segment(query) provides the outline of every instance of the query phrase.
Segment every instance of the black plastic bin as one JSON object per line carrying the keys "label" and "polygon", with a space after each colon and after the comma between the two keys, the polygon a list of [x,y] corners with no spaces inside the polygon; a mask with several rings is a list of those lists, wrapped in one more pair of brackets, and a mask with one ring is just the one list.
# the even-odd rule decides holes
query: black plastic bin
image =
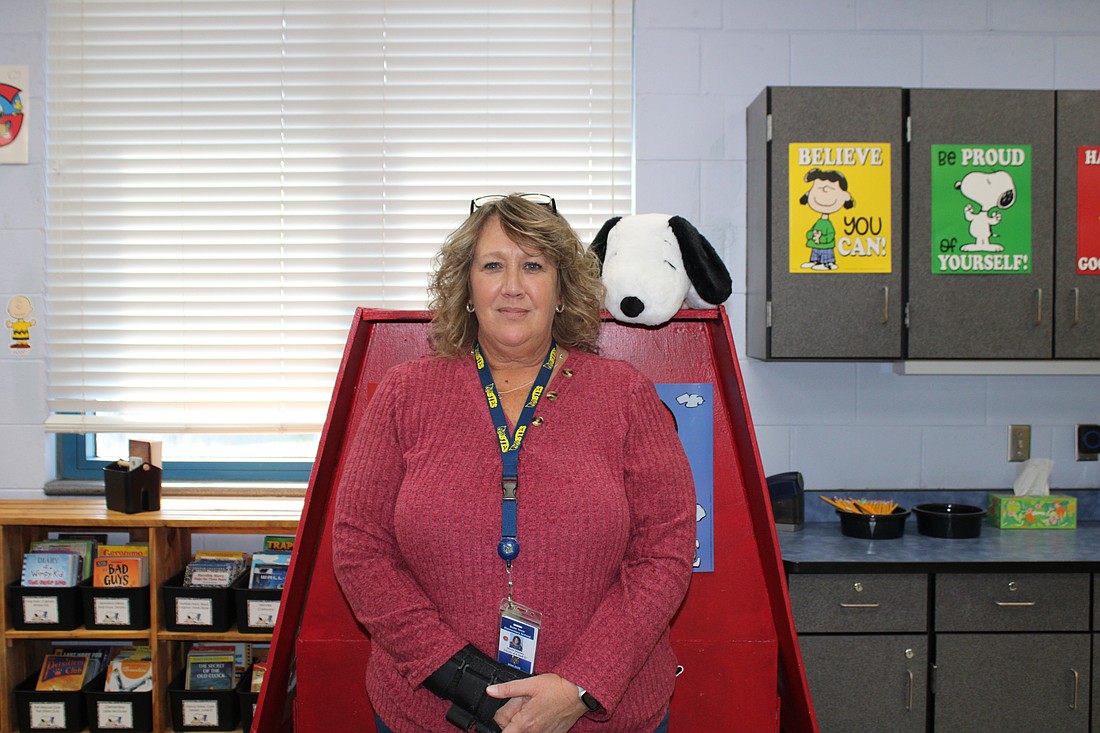
{"label": "black plastic bin", "polygon": [[13,691],[18,726],[21,733],[37,733],[43,730],[51,730],[75,733],[82,731],[87,727],[84,692],[90,689],[102,689],[106,672],[102,672],[77,691],[40,691],[34,690],[39,676],[39,670],[16,686]]}
{"label": "black plastic bin", "polygon": [[240,633],[273,633],[280,608],[282,589],[251,589],[247,587],[249,573],[245,572],[233,585],[233,591],[237,629]]}
{"label": "black plastic bin", "polygon": [[79,585],[82,600],[84,624],[86,629],[103,630],[148,630],[150,623],[150,594],[148,586],[140,587],[110,588],[93,586],[90,578]]}
{"label": "black plastic bin", "polygon": [[237,728],[240,717],[238,689],[189,691],[184,689],[184,671],[175,677],[168,690],[173,728],[177,733],[184,731],[229,731]]}
{"label": "black plastic bin", "polygon": [[79,587],[26,587],[17,583],[8,585],[9,611],[12,627],[17,630],[56,631],[76,629],[82,625],[83,621]]}
{"label": "black plastic bin", "polygon": [[101,685],[99,689],[87,689],[84,694],[87,711],[88,726],[91,733],[102,733],[120,731],[127,733],[153,733],[152,691],[140,692],[104,692]]}
{"label": "black plastic bin", "polygon": [[211,588],[183,586],[184,571],[180,571],[161,586],[161,592],[164,604],[164,622],[166,630],[181,632],[201,631],[206,632],[225,632],[234,624],[234,606],[231,587],[219,587]]}
{"label": "black plastic bin", "polygon": [[250,665],[235,689],[238,696],[242,731],[247,731],[250,729],[259,695],[259,692],[251,692],[251,685],[252,675],[254,667]]}

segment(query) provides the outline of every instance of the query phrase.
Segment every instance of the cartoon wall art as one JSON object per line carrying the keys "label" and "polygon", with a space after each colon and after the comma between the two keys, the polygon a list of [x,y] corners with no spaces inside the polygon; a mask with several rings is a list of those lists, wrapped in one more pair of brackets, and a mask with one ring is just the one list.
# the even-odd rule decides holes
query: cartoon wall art
{"label": "cartoon wall art", "polygon": [[27,164],[29,152],[26,118],[26,101],[28,97],[27,86],[30,69],[26,66],[0,66],[0,163]]}
{"label": "cartoon wall art", "polygon": [[1100,146],[1083,146],[1078,148],[1077,185],[1077,233],[1076,274],[1100,276]]}
{"label": "cartoon wall art", "polygon": [[713,385],[702,383],[687,384],[656,384],[659,397],[672,414],[677,430],[690,464],[696,489],[696,555],[692,564],[696,572],[714,572],[714,521],[713,517],[714,441]]}
{"label": "cartoon wall art", "polygon": [[790,143],[789,148],[789,218],[790,224],[789,273],[891,273],[891,152],[889,143]]}
{"label": "cartoon wall art", "polygon": [[5,327],[11,331],[11,339],[10,350],[17,350],[22,351],[31,349],[31,330],[37,323],[36,319],[30,317],[34,309],[29,298],[24,295],[15,295],[8,300],[6,310],[8,317],[5,321]]}
{"label": "cartoon wall art", "polygon": [[1001,146],[953,145],[932,145],[931,201],[932,269],[933,274],[1023,274],[1031,272],[1032,260],[1031,219],[1032,210],[1031,172],[1032,158],[1030,145]]}

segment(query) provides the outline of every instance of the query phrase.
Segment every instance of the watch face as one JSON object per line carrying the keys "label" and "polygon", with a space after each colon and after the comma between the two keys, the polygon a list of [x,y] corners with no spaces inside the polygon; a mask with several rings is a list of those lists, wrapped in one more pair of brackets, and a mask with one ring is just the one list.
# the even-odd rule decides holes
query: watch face
{"label": "watch face", "polygon": [[600,707],[599,704],[592,695],[587,692],[581,693],[580,699],[589,711],[596,711]]}

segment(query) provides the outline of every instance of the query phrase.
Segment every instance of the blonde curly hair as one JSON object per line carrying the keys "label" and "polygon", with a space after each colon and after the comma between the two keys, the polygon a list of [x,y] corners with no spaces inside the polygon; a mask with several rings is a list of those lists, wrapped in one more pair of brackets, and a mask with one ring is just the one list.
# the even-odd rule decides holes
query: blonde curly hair
{"label": "blonde curly hair", "polygon": [[507,236],[517,244],[547,258],[557,268],[559,295],[563,310],[555,315],[551,332],[559,346],[596,353],[600,327],[600,313],[605,291],[600,275],[599,259],[583,246],[572,227],[553,207],[531,201],[518,194],[511,194],[476,207],[465,222],[449,235],[435,259],[435,269],[429,288],[429,308],[432,318],[428,339],[433,352],[442,356],[456,356],[470,351],[477,337],[478,323],[476,314],[467,311],[466,306],[470,301],[470,270],[479,236],[487,222],[496,217]]}

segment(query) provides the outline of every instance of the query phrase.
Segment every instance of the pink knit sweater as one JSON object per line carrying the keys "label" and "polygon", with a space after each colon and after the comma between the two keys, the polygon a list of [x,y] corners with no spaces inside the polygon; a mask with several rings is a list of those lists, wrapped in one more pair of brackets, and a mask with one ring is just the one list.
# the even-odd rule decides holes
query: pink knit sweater
{"label": "pink knit sweater", "polygon": [[[543,422],[527,430],[519,460],[519,556],[513,565],[514,599],[544,614],[534,672],[553,672],[591,692],[605,709],[580,718],[574,732],[639,733],[654,730],[665,712],[673,689],[675,664],[668,637],[669,623],[687,591],[694,551],[694,488],[688,463],[670,418],[651,383],[629,364],[573,350],[536,409]],[[501,456],[472,357],[453,359],[427,357],[391,368],[379,385],[361,424],[351,425],[340,472],[333,541],[335,570],[352,609],[371,635],[373,643],[366,684],[373,707],[395,733],[447,732],[455,729],[443,719],[448,705],[419,684],[468,642],[495,658],[499,626],[499,605],[506,592],[505,565],[495,552],[500,533]]]}

